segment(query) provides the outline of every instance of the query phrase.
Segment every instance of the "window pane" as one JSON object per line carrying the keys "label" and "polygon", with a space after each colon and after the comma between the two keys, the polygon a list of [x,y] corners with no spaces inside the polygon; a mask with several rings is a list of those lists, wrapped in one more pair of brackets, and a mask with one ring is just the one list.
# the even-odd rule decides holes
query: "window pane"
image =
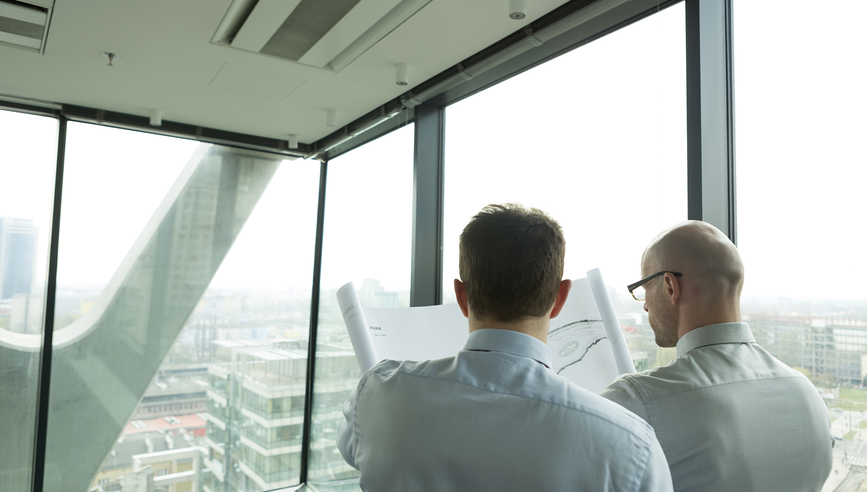
{"label": "window pane", "polygon": [[[117,442],[92,483],[124,481],[117,474],[130,476],[131,454],[165,453],[168,443],[160,433],[170,434],[175,444],[174,454],[183,456],[185,449],[195,445],[205,450],[197,462],[200,473],[176,486],[190,488],[193,477],[211,492],[269,490],[299,483],[302,423],[303,419],[313,254],[318,194],[319,163],[298,161],[282,163],[199,303],[195,308]],[[164,474],[178,473],[193,465],[194,459],[169,456],[149,466]],[[148,438],[154,445],[150,453],[146,446]]]}
{"label": "window pane", "polygon": [[[205,294],[190,318],[173,351],[180,354],[204,353],[196,358],[196,366],[206,368],[208,381],[205,444],[208,450],[202,482],[213,492],[269,490],[299,484],[300,474],[311,294],[319,182],[319,163],[315,161],[285,161],[281,165]],[[172,362],[167,358],[162,367],[189,368],[187,361]],[[187,334],[186,347],[177,347]],[[209,345],[199,342],[210,339]]]}
{"label": "window pane", "polygon": [[774,1],[737,3],[735,11],[734,36],[736,57],[738,240],[747,273],[741,307],[759,343],[782,361],[807,374],[822,391],[831,410],[833,434],[844,439],[834,447],[834,469],[823,490],[835,490],[848,475],[850,465],[864,459],[860,450],[861,428],[867,426],[867,392],[862,388],[867,370],[867,291],[862,283],[867,276],[867,264],[863,252],[867,237],[863,212],[867,164],[862,147],[867,128],[863,115],[867,112],[867,73],[862,69],[867,36],[860,20],[867,14],[867,3],[857,0],[834,1],[833,8],[816,8],[815,3]]}
{"label": "window pane", "polygon": [[638,366],[658,364],[658,352],[641,303],[635,302],[624,287],[640,278],[640,256],[651,239],[662,230],[687,218],[684,6],[679,4],[591,43],[452,106],[447,109],[443,295],[447,302],[454,302],[452,279],[459,278],[457,253],[460,232],[474,214],[490,203],[518,202],[547,211],[563,226],[567,243],[565,278],[584,278],[588,270],[599,267],[607,283]]}
{"label": "window pane", "polygon": [[357,472],[346,464],[336,447],[337,429],[343,418],[343,404],[361,376],[335,296],[338,288],[350,281],[354,282],[363,307],[409,307],[409,300],[412,221],[413,125],[408,125],[328,163],[328,171],[318,331],[317,337],[311,446],[308,474],[310,482],[320,490],[357,490]]}
{"label": "window pane", "polygon": [[61,330],[79,319],[91,309],[142,232],[197,147],[197,142],[94,125],[70,122],[68,126],[60,236],[62,245],[59,251],[57,304],[55,316],[55,330]]}
{"label": "window pane", "polygon": [[[67,296],[59,298],[57,316],[67,316],[68,324],[55,330],[48,432],[46,490],[85,490],[105,479],[110,486],[138,487],[154,479],[154,484],[179,482],[177,474],[196,468],[192,481],[204,482],[207,467],[199,448],[207,434],[209,367],[222,339],[268,334],[271,318],[262,315],[255,307],[268,304],[238,288],[229,293],[217,292],[211,304],[200,300],[279,166],[281,158],[159,136],[79,124],[70,124],[66,160],[61,239],[59,284]],[[227,377],[238,395],[262,373],[294,380],[293,366],[271,357],[264,365],[252,354],[243,354]],[[231,273],[224,274],[222,286],[248,287],[267,271],[261,264],[236,265],[234,273],[250,268],[243,280]],[[234,447],[224,453],[227,459],[244,453],[239,423],[232,422],[226,434]],[[285,262],[274,260],[270,272],[280,276]],[[235,381],[236,370],[250,377]],[[267,396],[269,388],[256,387]],[[147,409],[136,409],[141,400]],[[282,240],[272,236],[261,241]],[[240,421],[239,411],[231,417]]]}
{"label": "window pane", "polygon": [[51,223],[56,157],[57,123],[55,119],[0,110],[0,396],[0,490],[15,492],[30,492],[40,357],[44,319],[45,283]]}

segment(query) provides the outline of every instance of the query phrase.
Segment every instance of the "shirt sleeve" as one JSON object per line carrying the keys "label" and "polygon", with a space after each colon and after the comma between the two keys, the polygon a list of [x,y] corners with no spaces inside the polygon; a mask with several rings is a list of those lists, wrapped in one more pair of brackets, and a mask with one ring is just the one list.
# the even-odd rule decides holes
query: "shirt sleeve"
{"label": "shirt sleeve", "polygon": [[623,374],[611,384],[599,395],[618,404],[642,418],[645,422],[650,423],[646,406],[639,392],[632,381],[628,379]]}
{"label": "shirt sleeve", "polygon": [[358,469],[355,460],[355,436],[354,423],[360,385],[351,391],[349,398],[344,404],[344,420],[339,427],[337,435],[337,447],[346,462],[354,468]]}
{"label": "shirt sleeve", "polygon": [[673,491],[673,485],[669,467],[663,451],[657,439],[654,437],[651,443],[647,464],[640,484],[638,488],[639,492],[668,492]]}

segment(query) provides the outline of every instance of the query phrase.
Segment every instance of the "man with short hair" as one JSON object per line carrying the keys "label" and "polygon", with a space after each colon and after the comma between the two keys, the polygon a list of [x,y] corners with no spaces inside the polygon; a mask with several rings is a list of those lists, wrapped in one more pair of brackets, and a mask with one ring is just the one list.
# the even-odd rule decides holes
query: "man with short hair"
{"label": "man with short hair", "polygon": [[470,335],[463,349],[455,357],[417,362],[382,361],[364,375],[344,407],[345,420],[338,431],[338,447],[347,463],[360,470],[360,488],[374,491],[590,491],[671,491],[670,475],[662,452],[650,426],[628,411],[559,377],[551,370],[552,356],[546,342],[550,318],[558,316],[571,287],[571,280],[562,280],[566,244],[560,226],[542,211],[508,204],[487,206],[468,223],[460,237],[460,280],[453,281],[458,303],[469,324]]}
{"label": "man with short hair", "polygon": [[745,271],[737,248],[721,231],[707,223],[689,220],[659,234],[646,249],[641,259],[641,280],[627,287],[636,299],[642,300],[659,347],[677,347],[677,357],[672,363],[637,374],[621,375],[601,395],[624,406],[652,425],[667,457],[676,491],[728,492],[769,491],[819,491],[830,473],[832,440],[828,412],[816,389],[806,377],[777,360],[757,344],[747,324],[741,321],[740,297]]}

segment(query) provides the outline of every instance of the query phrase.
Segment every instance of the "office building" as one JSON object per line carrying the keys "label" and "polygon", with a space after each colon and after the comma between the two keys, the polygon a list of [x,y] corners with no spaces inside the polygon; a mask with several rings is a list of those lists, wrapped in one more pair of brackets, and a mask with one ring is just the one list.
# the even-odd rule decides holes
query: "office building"
{"label": "office building", "polygon": [[36,261],[37,243],[39,230],[31,220],[6,217],[0,217],[0,299],[10,299],[16,294],[30,295],[36,286]]}
{"label": "office building", "polygon": [[207,398],[206,393],[208,386],[207,366],[202,365],[188,367],[177,367],[161,370],[154,383],[148,389],[129,420],[150,419],[192,414],[203,413],[207,411]]}
{"label": "office building", "polygon": [[790,366],[801,369],[815,380],[820,379],[828,386],[841,383],[859,385],[864,384],[867,373],[867,318],[853,319],[810,316],[750,315],[749,321],[754,330],[757,341],[775,356]]}
{"label": "office building", "polygon": [[[252,340],[234,339],[214,342],[222,353],[217,356],[227,361],[213,364],[208,368],[210,385],[208,390],[207,435],[208,456],[203,463],[209,472],[204,481],[204,490],[211,492],[227,490],[272,490],[295,484],[300,473],[307,359],[306,340]],[[316,394],[314,405],[326,411],[316,420],[316,425],[324,435],[334,438],[342,418],[342,406],[346,392],[356,384],[360,374],[354,353],[346,348],[320,346],[318,355],[329,377],[324,390]],[[311,481],[320,473],[331,479],[353,478],[354,470],[345,463],[340,455],[332,453],[331,440],[323,439],[311,445],[314,453],[321,456],[321,461],[311,474]]]}
{"label": "office building", "polygon": [[205,449],[200,445],[204,434],[204,420],[194,415],[132,422],[106,457],[88,490],[102,492],[188,492],[193,490],[193,483],[199,484],[202,458]]}

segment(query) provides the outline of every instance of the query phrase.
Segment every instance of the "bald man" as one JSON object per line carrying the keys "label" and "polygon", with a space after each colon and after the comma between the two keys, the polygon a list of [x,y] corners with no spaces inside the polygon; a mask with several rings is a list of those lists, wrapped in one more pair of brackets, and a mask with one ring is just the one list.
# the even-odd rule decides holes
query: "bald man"
{"label": "bald man", "polygon": [[654,428],[669,464],[675,491],[763,491],[820,491],[830,472],[832,440],[829,415],[815,388],[806,377],[779,361],[758,345],[740,313],[740,296],[745,273],[737,248],[721,231],[702,221],[687,221],[659,234],[646,249],[641,259],[641,280],[627,287],[636,299],[642,300],[659,347],[676,347],[678,357],[670,364],[640,373],[621,376],[601,394],[640,416]]}

